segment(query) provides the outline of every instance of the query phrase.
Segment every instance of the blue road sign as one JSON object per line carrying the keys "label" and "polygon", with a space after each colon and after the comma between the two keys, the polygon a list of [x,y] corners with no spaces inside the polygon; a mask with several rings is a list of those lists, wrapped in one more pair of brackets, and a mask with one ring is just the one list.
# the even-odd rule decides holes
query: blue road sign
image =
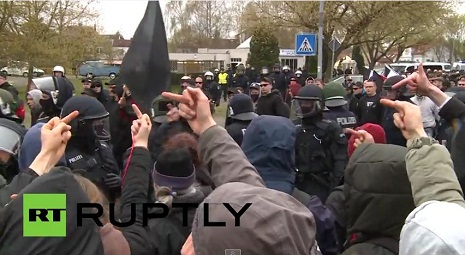
{"label": "blue road sign", "polygon": [[296,55],[315,56],[316,54],[316,46],[317,42],[316,38],[317,38],[316,34],[296,34],[295,45],[295,53]]}

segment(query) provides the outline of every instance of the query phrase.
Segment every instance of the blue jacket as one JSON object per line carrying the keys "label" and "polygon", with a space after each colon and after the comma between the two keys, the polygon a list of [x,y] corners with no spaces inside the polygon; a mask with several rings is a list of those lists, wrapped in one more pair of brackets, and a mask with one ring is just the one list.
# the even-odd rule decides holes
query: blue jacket
{"label": "blue jacket", "polygon": [[257,170],[263,179],[267,187],[284,192],[288,194],[292,194],[294,188],[295,176],[295,153],[294,149],[296,136],[296,129],[292,121],[287,118],[276,116],[264,115],[258,117],[251,121],[243,137],[242,148],[250,162]]}

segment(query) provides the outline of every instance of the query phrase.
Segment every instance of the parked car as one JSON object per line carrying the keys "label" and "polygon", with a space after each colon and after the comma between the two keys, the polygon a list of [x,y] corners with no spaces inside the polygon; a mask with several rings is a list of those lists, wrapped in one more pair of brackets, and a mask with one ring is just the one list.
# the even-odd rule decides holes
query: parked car
{"label": "parked car", "polygon": [[[406,72],[411,73],[418,68],[419,63],[413,62],[411,63],[394,63],[389,65],[392,69],[398,73],[402,73]],[[436,70],[441,70],[445,72],[449,72],[451,71],[451,67],[450,63],[438,62],[424,62],[422,67],[426,70],[429,69],[433,71]]]}
{"label": "parked car", "polygon": [[113,79],[119,74],[120,69],[120,65],[116,64],[106,64],[105,62],[101,61],[87,61],[83,63],[82,63],[80,67],[78,69],[78,75],[80,76],[84,76],[88,77],[91,76],[96,77],[100,77],[104,76]]}
{"label": "parked car", "polygon": [[[1,70],[0,68],[0,72],[2,72],[9,76],[20,76],[27,77],[29,72],[29,67],[28,69],[27,64],[25,65],[14,65],[14,64],[2,68]],[[40,77],[44,75],[45,74],[44,70],[33,67],[33,76],[38,77]]]}
{"label": "parked car", "polygon": [[[356,82],[363,82],[363,75],[350,75],[350,78],[351,76],[353,82],[355,83]],[[341,77],[338,77],[332,80],[331,82],[335,82],[341,84],[343,84],[345,79],[344,76],[339,76]]]}

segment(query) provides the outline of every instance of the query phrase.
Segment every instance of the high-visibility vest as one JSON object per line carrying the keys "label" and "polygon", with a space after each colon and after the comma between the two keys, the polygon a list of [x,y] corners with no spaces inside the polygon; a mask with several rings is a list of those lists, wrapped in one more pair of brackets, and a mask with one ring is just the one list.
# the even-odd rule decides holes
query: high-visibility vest
{"label": "high-visibility vest", "polygon": [[227,84],[227,80],[228,74],[226,73],[221,73],[218,75],[219,81],[217,82],[221,85],[225,85]]}

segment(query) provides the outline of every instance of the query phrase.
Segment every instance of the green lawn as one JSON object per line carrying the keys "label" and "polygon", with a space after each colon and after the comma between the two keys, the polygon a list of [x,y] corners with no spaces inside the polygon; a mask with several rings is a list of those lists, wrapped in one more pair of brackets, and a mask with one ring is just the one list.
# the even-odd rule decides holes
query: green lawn
{"label": "green lawn", "polygon": [[[215,116],[214,116],[217,121],[222,125],[224,124],[224,120],[226,113],[226,103],[222,102],[220,106],[216,109]],[[75,93],[76,95],[80,95],[83,89],[82,88],[82,84],[81,82],[82,78],[71,77],[67,77],[73,84],[76,90]],[[29,109],[26,105],[26,116],[23,124],[28,128],[30,127],[30,120],[31,122]],[[22,87],[18,89],[19,95],[21,99],[25,100],[26,96],[26,92],[27,88],[26,87]],[[104,83],[108,81],[108,77],[101,80]],[[177,84],[172,86],[173,90],[177,89]]]}

